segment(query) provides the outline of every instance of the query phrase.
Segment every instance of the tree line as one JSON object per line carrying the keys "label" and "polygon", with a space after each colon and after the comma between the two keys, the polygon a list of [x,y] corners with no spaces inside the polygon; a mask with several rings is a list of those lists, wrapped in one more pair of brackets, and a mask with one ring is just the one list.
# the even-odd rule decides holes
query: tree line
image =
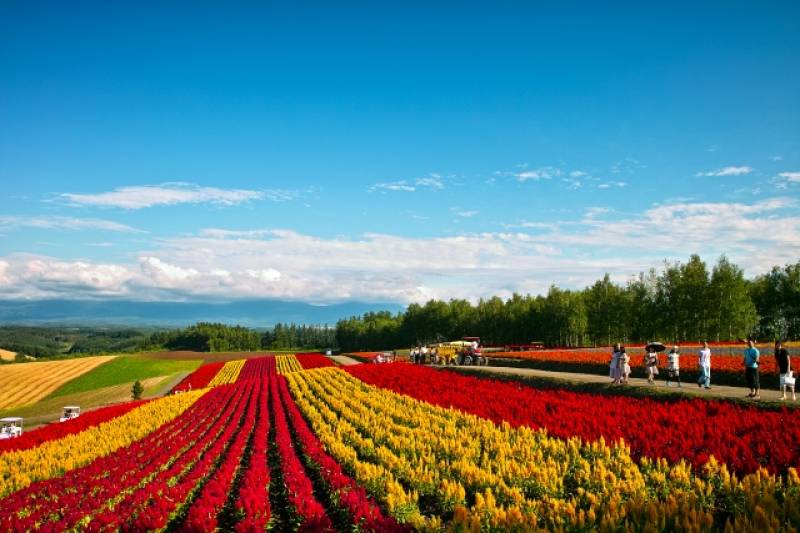
{"label": "tree line", "polygon": [[688,340],[731,341],[751,336],[762,339],[800,339],[800,262],[773,269],[751,280],[746,279],[741,268],[722,255],[710,271],[698,255],[692,255],[686,263],[666,263],[662,271],[650,270],[631,279],[625,284],[614,283],[608,274],[582,290],[566,290],[552,285],[546,295],[514,295],[506,300],[496,297],[480,300],[475,306],[466,300],[430,301],[423,305],[412,304],[402,313],[374,312],[341,320],[336,325],[336,342],[343,351],[388,349],[461,338],[465,336],[480,336],[484,345],[523,344],[538,340],[549,346],[588,346],[609,345],[615,342],[644,342],[657,339],[669,342]]}
{"label": "tree line", "polygon": [[261,332],[241,326],[232,326],[220,323],[201,323],[182,329],[158,332],[151,335],[144,349],[186,350],[204,352],[243,351],[305,349],[319,349],[331,347],[335,344],[335,330],[326,326],[302,325],[277,323],[273,328]]}

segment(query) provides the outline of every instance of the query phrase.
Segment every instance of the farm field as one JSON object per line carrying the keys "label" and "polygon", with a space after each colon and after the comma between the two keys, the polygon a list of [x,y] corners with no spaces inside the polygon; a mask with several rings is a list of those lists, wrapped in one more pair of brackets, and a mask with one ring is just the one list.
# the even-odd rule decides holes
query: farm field
{"label": "farm field", "polygon": [[[88,391],[46,398],[34,403],[23,406],[8,408],[0,410],[0,418],[8,416],[20,416],[25,418],[26,427],[30,429],[36,426],[58,420],[61,415],[63,407],[67,405],[76,405],[81,407],[83,412],[100,407],[130,401],[133,382],[129,382]],[[158,376],[140,381],[144,387],[143,398],[151,398],[160,396],[169,391],[169,377]]]}
{"label": "farm field", "polygon": [[0,410],[11,407],[27,405],[38,401],[46,397],[67,383],[115,359],[113,356],[99,356],[56,361],[21,363],[0,366]]}
{"label": "farm field", "polygon": [[17,353],[12,351],[7,350],[0,348],[0,360],[7,361],[14,361],[16,357]]}
{"label": "farm field", "polygon": [[51,393],[50,397],[57,397],[96,390],[102,388],[158,377],[172,376],[176,374],[192,372],[201,364],[203,360],[180,360],[156,359],[141,355],[134,356],[119,356],[100,365],[72,380],[63,384]]}
{"label": "farm field", "polygon": [[[329,359],[315,354],[256,358],[197,368],[195,382],[217,383],[215,387],[196,389],[97,415],[99,426],[64,428],[49,426],[26,434],[29,440],[40,430],[44,437],[17,451],[0,451],[0,507],[14,511],[0,514],[0,530],[34,529],[244,531],[354,531],[596,529],[780,530],[800,527],[799,411],[737,406],[728,402],[697,400],[674,402],[540,389],[408,364],[334,366]],[[638,420],[646,418],[660,431],[648,432],[638,423],[620,424],[617,412]],[[84,444],[94,441],[110,442],[100,451]],[[138,427],[131,436],[123,428]]]}

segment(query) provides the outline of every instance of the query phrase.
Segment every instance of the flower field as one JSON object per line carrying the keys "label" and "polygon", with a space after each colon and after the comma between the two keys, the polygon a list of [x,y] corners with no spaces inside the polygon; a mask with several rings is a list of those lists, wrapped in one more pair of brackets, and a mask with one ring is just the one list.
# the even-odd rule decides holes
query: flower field
{"label": "flower field", "polygon": [[[0,530],[177,531],[394,531],[661,530],[789,530],[800,527],[800,481],[795,470],[800,461],[798,433],[777,434],[779,426],[796,427],[797,416],[788,411],[767,411],[699,400],[671,404],[594,395],[548,391],[409,365],[356,365],[344,372],[316,353],[247,359],[195,373],[191,391],[108,411],[56,434],[48,427],[30,433],[23,447],[0,449]],[[696,418],[710,421],[698,430]],[[626,425],[618,412],[633,418]],[[649,420],[650,430],[637,417]]]}
{"label": "flower field", "polygon": [[62,423],[54,422],[31,432],[24,433],[20,438],[0,440],[0,453],[8,451],[29,449],[38,446],[43,443],[61,438],[65,436],[83,431],[88,428],[121,416],[145,402],[143,401],[132,401],[124,403],[101,408],[88,412],[83,413],[80,417]]}
{"label": "flower field", "polygon": [[604,437],[607,442],[625,441],[635,459],[646,457],[652,459],[664,458],[673,463],[683,458],[699,470],[712,454],[738,474],[752,473],[763,467],[774,473],[783,473],[790,467],[800,467],[800,409],[767,410],[720,401],[696,399],[667,402],[654,399],[595,394],[562,390],[540,390],[514,383],[463,375],[416,365],[403,364],[384,367],[357,365],[346,368],[347,372],[367,383],[443,407],[450,407],[489,419],[497,423],[546,429],[550,435],[565,439],[579,437],[586,442]]}
{"label": "flower field", "polygon": [[173,388],[172,392],[192,390],[209,386],[209,384],[221,370],[225,363],[221,362],[210,363],[204,364],[191,373]]}
{"label": "flower field", "polygon": [[[523,365],[548,370],[587,373],[599,373],[608,374],[612,350],[596,350],[567,349],[563,350],[542,350],[522,352],[486,352],[492,364],[501,365],[518,363]],[[712,346],[712,383],[726,384],[744,386],[745,382],[743,366],[743,348],[738,345],[734,351],[729,347],[725,354],[718,353]],[[764,386],[777,387],[778,377],[778,369],[771,349],[762,347],[759,368],[762,377],[766,380]],[[699,348],[691,348],[683,347],[681,355],[681,373],[685,381],[691,381],[697,378],[697,353]],[[644,377],[643,349],[628,348],[628,353],[631,357],[632,377]],[[660,360],[662,371],[666,364],[666,355],[661,353]]]}

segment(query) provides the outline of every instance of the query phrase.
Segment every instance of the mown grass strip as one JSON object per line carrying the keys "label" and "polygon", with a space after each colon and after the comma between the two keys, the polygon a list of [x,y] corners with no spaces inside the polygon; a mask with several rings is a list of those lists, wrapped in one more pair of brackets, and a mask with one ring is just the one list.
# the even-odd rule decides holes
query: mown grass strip
{"label": "mown grass strip", "polygon": [[49,395],[50,398],[94,390],[100,388],[161,376],[167,376],[182,372],[192,372],[201,364],[203,360],[178,360],[156,359],[139,356],[122,356],[105,363],[82,375],[66,383]]}

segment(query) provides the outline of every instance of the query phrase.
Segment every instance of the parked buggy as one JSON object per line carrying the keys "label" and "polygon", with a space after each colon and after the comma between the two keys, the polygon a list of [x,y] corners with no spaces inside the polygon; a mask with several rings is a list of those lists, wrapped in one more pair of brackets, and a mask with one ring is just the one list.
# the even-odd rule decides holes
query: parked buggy
{"label": "parked buggy", "polygon": [[0,440],[2,440],[20,437],[23,433],[23,418],[19,417],[7,417],[0,419]]}
{"label": "parked buggy", "polygon": [[60,422],[64,422],[80,417],[80,406],[65,406],[63,409],[63,413],[60,419]]}

